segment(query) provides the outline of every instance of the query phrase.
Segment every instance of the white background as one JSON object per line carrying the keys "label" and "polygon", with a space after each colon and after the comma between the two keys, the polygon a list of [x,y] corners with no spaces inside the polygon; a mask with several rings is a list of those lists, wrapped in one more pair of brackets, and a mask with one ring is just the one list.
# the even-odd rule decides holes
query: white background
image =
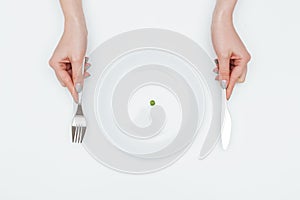
{"label": "white background", "polygon": [[[229,152],[224,152],[220,145],[203,161],[197,160],[201,148],[200,143],[201,135],[184,157],[172,166],[155,174],[138,176],[121,174],[102,166],[91,157],[82,146],[70,143],[70,123],[72,115],[72,100],[66,89],[61,88],[52,71],[48,66],[48,60],[61,35],[63,28],[62,14],[57,0],[18,0],[1,0],[0,13],[0,55],[1,59],[0,72],[0,199],[7,200],[13,199],[34,200],[40,199],[105,200],[129,199],[134,200],[172,199],[205,200],[263,200],[267,199],[278,200],[300,200],[300,88],[299,44],[300,46],[299,3],[295,0],[256,0],[240,1],[237,5],[234,18],[236,27],[252,55],[247,82],[237,87],[230,102],[230,108],[233,120],[233,136]],[[214,58],[210,37],[210,27],[211,15],[215,0],[125,0],[111,0],[101,1],[91,0],[84,2],[89,33],[88,53],[108,38],[125,31],[146,27],[166,28],[185,34],[197,42]]]}

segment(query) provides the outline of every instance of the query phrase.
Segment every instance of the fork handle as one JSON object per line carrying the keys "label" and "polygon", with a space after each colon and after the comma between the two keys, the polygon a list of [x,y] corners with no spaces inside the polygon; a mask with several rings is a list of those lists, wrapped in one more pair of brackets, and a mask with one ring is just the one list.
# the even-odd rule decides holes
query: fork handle
{"label": "fork handle", "polygon": [[[80,84],[79,82],[78,85],[79,83],[78,88],[76,84],[76,88],[78,95],[78,105],[81,105],[82,99],[82,93],[83,87],[83,83]],[[85,69],[85,65],[87,62],[87,57],[85,57],[83,61],[82,68],[82,74],[84,77]]]}
{"label": "fork handle", "polygon": [[82,101],[82,91],[78,93],[78,105],[81,105]]}

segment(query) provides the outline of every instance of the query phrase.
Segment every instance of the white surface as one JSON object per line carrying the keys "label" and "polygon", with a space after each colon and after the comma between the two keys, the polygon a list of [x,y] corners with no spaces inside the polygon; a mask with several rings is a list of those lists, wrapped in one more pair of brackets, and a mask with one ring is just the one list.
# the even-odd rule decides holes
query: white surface
{"label": "white surface", "polygon": [[[97,121],[99,125],[94,124],[93,126],[101,127],[101,129],[97,128],[98,132],[102,132],[115,146],[130,154],[142,155],[154,153],[162,150],[172,143],[179,134],[182,124],[182,109],[180,97],[175,94],[171,85],[163,85],[167,83],[158,83],[152,84],[148,82],[148,87],[139,89],[140,96],[144,96],[145,100],[141,101],[149,108],[149,101],[151,98],[156,99],[157,105],[161,106],[165,114],[165,122],[157,136],[142,140],[138,138],[128,137],[129,132],[125,134],[121,125],[115,122],[118,120],[114,117],[113,110],[111,106],[114,98],[115,88],[120,81],[120,79],[141,66],[154,63],[164,66],[172,66],[169,69],[179,74],[191,88],[198,104],[194,109],[198,109],[200,112],[189,112],[189,117],[186,121],[192,121],[191,119],[198,119],[200,127],[205,120],[207,124],[212,119],[205,119],[213,113],[205,114],[205,107],[203,99],[208,98],[210,102],[212,100],[204,95],[210,92],[202,86],[201,76],[193,71],[193,66],[180,57],[167,51],[151,49],[141,49],[124,55],[117,59],[103,75],[94,81],[94,85],[98,84],[95,95],[93,92],[86,94],[86,99],[97,98],[96,103],[96,113],[85,113],[88,115],[97,116]],[[187,90],[186,86],[182,85],[181,79],[179,80],[173,77],[181,87]],[[97,54],[90,60],[102,59]],[[175,152],[184,147],[180,146],[174,150]],[[206,108],[206,112],[212,111]],[[186,140],[191,140],[187,136]],[[185,147],[186,146],[185,141],[183,141]],[[167,75],[170,76],[170,71]],[[147,74],[148,77],[152,75]],[[183,133],[187,131],[187,130],[181,132]],[[150,68],[144,68],[146,70]],[[130,115],[130,109],[128,111]],[[155,89],[153,88],[155,84]]]}
{"label": "white surface", "polygon": [[[196,142],[184,157],[166,170],[151,175],[135,176],[117,173],[102,166],[89,156],[81,146],[71,144],[69,128],[72,112],[71,98],[67,92],[61,88],[47,62],[61,34],[63,23],[58,1],[45,1],[31,0],[25,1],[1,0],[0,15],[1,32],[0,39],[1,72],[0,85],[1,134],[0,149],[0,199],[73,199],[103,199],[107,200],[124,199],[138,200],[167,199],[246,200],[283,199],[296,200],[300,198],[299,187],[300,169],[300,128],[299,123],[300,109],[299,68],[298,57],[300,38],[298,1],[261,0],[240,1],[237,6],[235,16],[235,23],[239,33],[247,45],[252,55],[247,82],[237,87],[229,104],[233,121],[232,137],[230,149],[224,153],[220,145],[203,161],[196,160],[201,147]],[[196,41],[214,57],[209,36],[209,23],[214,1],[196,0],[179,1],[169,0],[162,1],[158,0],[100,1],[93,0],[84,2],[89,29],[89,51],[113,35],[136,28],[149,27],[167,28],[187,35]]]}
{"label": "white surface", "polygon": [[[149,109],[149,101],[151,98],[156,99],[158,105],[163,108],[167,119],[157,136],[150,138],[141,140],[140,138],[128,137],[130,133],[125,134],[119,124],[116,126],[116,119],[114,116],[113,110],[110,105],[112,104],[113,97],[115,92],[114,89],[122,77],[126,76],[126,74],[140,66],[154,62],[158,64],[164,64],[167,66],[172,66],[176,68],[180,68],[180,65],[188,65],[184,61],[178,58],[178,61],[168,53],[155,50],[144,49],[144,50],[133,51],[117,59],[103,77],[99,78],[97,84],[101,85],[97,91],[98,94],[96,95],[99,99],[96,104],[99,109],[96,115],[98,118],[97,122],[102,128],[103,133],[113,144],[129,154],[134,154],[139,155],[155,153],[163,149],[171,143],[172,143],[177,136],[181,126],[182,119],[181,114],[182,116],[181,106],[178,97],[169,90],[171,89],[166,89],[165,86],[150,84],[147,86],[140,88],[132,94],[134,98],[138,94],[146,99],[140,102],[145,105],[142,109],[143,113],[139,112],[138,116],[145,115],[145,106]],[[198,118],[202,119],[204,114],[200,113]],[[128,108],[129,115],[130,115],[132,106]],[[106,98],[100,101],[102,95]],[[166,54],[170,56],[166,60]],[[94,96],[94,94],[89,94],[88,96]],[[134,101],[136,105],[138,99]],[[100,125],[105,122],[108,122],[106,124]],[[109,114],[113,117],[104,117],[109,116]],[[148,113],[150,117],[150,109]],[[105,132],[103,127],[106,127]],[[91,116],[95,114],[90,113]],[[170,65],[166,65],[167,62]],[[142,107],[140,105],[136,107]]]}
{"label": "white surface", "polygon": [[[209,142],[205,142],[205,148],[210,148],[216,144],[220,131],[220,107],[221,89],[218,82],[214,80],[214,74],[211,70],[215,65],[205,51],[189,38],[181,34],[164,29],[144,28],[122,33],[106,41],[90,54],[90,59],[94,67],[89,69],[90,74],[94,74],[85,83],[85,88],[83,100],[87,120],[90,125],[84,140],[84,146],[98,161],[115,169],[132,173],[150,173],[165,166],[181,154],[187,145],[193,141],[198,130],[204,135],[207,131],[207,125],[212,124],[209,133]],[[129,155],[136,152],[145,154],[143,146],[128,151],[128,143],[133,144],[142,143],[138,141],[117,142],[118,137],[111,140],[118,130],[111,132],[111,128],[104,126],[111,125],[124,130],[128,134],[132,134],[136,137],[142,135],[146,136],[164,127],[161,123],[166,122],[165,128],[170,119],[164,105],[154,107],[150,112],[154,120],[149,129],[144,130],[136,127],[129,121],[127,101],[134,90],[141,85],[155,82],[176,94],[182,108],[182,120],[181,127],[175,139],[165,148],[150,155],[134,156]],[[88,113],[95,113],[95,109],[99,111],[97,116],[102,115],[100,121]],[[156,140],[155,146],[160,143],[160,135],[154,138],[148,140]],[[99,109],[100,107],[107,108],[112,106],[114,114],[110,114],[112,109]],[[145,138],[144,143],[149,147],[148,142]],[[118,147],[127,152],[119,151]],[[101,131],[96,125],[101,125]],[[101,75],[103,69],[106,74]],[[200,114],[204,114],[203,121]],[[214,113],[208,111],[215,109]],[[113,117],[115,121],[109,120]],[[198,126],[201,120],[201,127]],[[137,157],[147,158],[142,159]]]}
{"label": "white surface", "polygon": [[[181,107],[175,94],[169,91],[165,87],[158,85],[153,85],[147,84],[139,87],[133,91],[129,100],[128,101],[128,114],[131,120],[135,125],[139,127],[144,128],[150,125],[152,121],[150,113],[151,109],[156,105],[166,105],[170,112],[171,110],[176,114],[173,116],[169,115],[175,120],[178,120],[176,124],[181,124]],[[152,100],[156,103],[153,105],[149,105]],[[155,133],[153,136],[158,135]],[[157,93],[154,92],[157,91]]]}

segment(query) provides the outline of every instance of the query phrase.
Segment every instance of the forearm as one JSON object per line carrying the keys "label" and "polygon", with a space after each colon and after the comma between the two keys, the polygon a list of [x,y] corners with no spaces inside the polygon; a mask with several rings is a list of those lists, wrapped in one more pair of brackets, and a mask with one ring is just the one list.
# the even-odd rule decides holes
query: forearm
{"label": "forearm", "polygon": [[213,22],[221,21],[225,22],[224,21],[232,22],[232,16],[237,0],[217,0],[213,15]]}
{"label": "forearm", "polygon": [[65,28],[69,26],[73,26],[74,25],[79,26],[84,29],[86,30],[86,27],[85,18],[82,6],[82,0],[60,0],[60,4],[64,15],[65,23]]}

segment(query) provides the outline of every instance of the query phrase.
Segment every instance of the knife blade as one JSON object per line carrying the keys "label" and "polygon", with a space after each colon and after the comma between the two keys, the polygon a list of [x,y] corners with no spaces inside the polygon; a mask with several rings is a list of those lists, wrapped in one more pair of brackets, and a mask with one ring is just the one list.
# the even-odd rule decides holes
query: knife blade
{"label": "knife blade", "polygon": [[227,150],[230,142],[231,134],[231,124],[232,126],[231,118],[228,107],[227,103],[226,94],[226,89],[222,89],[222,119],[221,136],[222,146],[224,150]]}

